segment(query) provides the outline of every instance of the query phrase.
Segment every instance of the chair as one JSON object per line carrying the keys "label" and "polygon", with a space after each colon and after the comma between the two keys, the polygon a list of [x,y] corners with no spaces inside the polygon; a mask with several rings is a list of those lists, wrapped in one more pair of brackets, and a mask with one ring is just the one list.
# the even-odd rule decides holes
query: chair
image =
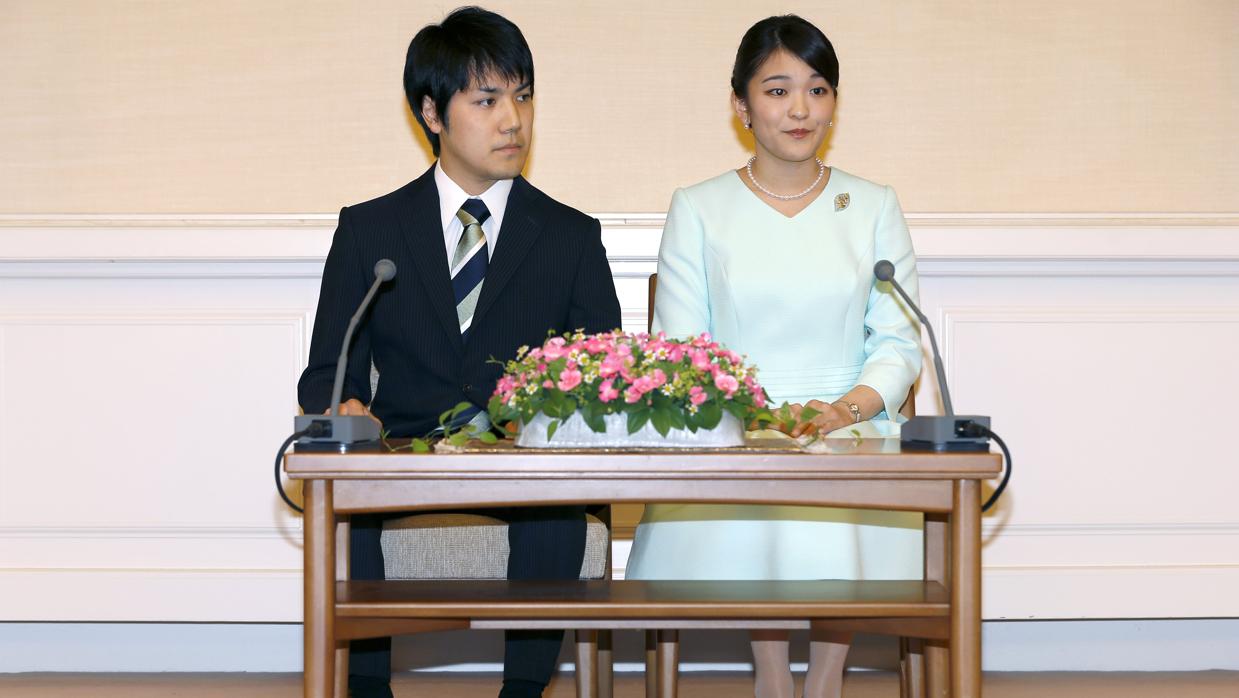
{"label": "chair", "polygon": [[[508,557],[508,527],[505,521],[483,515],[460,513],[424,513],[389,520],[384,523],[381,538],[386,579],[506,579]],[[599,632],[577,630],[576,635],[576,679],[578,696],[612,697],[610,637],[598,638]],[[586,516],[586,546],[580,579],[608,579],[611,573],[610,538],[610,507],[604,506],[589,511]],[[336,676],[347,675],[347,660],[338,655]]]}
{"label": "chair", "polygon": [[[869,632],[874,634],[897,635],[899,639],[900,667],[900,697],[905,698],[920,698],[926,694],[925,658],[926,650],[924,640],[914,636],[915,630],[893,627],[887,621],[881,620],[870,623],[863,619],[850,619],[840,624],[840,629],[852,632]],[[646,630],[646,696],[654,695],[654,686],[661,684],[674,686],[678,676],[678,630]],[[652,330],[657,283],[657,272],[649,276],[648,285],[647,328]],[[905,418],[915,416],[915,383],[899,411]],[[942,652],[933,658],[935,667],[940,671],[946,667]],[[669,695],[675,695],[675,690],[670,690]]]}
{"label": "chair", "polygon": [[[380,540],[383,553],[385,578],[391,580],[428,579],[506,579],[508,560],[508,524],[500,519],[476,514],[431,512],[392,519],[384,522]],[[576,630],[576,679],[578,696],[612,697],[611,631],[588,631]],[[602,579],[611,577],[610,506],[594,507],[586,515],[586,546],[580,579]],[[337,573],[346,579],[348,563],[348,527],[342,525],[337,542]],[[336,695],[340,698],[347,695],[347,650],[337,651],[336,671],[337,681]],[[378,381],[378,370],[372,365],[370,379],[373,393]]]}

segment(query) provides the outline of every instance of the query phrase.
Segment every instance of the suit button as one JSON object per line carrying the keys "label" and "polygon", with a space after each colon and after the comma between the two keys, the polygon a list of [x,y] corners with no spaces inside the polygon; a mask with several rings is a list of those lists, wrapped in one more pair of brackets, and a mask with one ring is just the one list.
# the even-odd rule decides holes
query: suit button
{"label": "suit button", "polygon": [[466,383],[462,387],[462,391],[466,393],[471,392],[473,387],[471,384]]}

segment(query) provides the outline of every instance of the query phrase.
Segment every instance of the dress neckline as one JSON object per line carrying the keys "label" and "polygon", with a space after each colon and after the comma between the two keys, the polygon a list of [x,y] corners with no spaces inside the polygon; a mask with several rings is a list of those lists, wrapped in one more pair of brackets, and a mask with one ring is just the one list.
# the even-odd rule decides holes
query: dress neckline
{"label": "dress neckline", "polygon": [[822,188],[807,205],[795,214],[788,216],[775,208],[747,185],[739,171],[733,170],[730,172],[741,188],[764,208],[781,219],[789,221],[795,221],[811,209],[815,207],[831,188],[834,183],[836,171],[835,167],[827,166],[826,182]]}

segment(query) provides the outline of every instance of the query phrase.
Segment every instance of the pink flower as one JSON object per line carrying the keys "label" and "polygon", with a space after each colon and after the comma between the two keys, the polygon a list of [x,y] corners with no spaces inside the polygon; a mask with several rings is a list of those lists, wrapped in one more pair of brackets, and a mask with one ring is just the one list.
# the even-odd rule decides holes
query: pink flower
{"label": "pink flower", "polygon": [[621,377],[625,380],[630,381],[634,381],[634,375],[631,370],[634,360],[630,357],[626,357],[621,366],[619,372]]}
{"label": "pink flower", "polygon": [[608,342],[600,336],[595,336],[586,340],[584,344],[585,349],[591,354],[598,354],[604,352],[608,346]]}
{"label": "pink flower", "polygon": [[516,387],[516,381],[512,376],[505,375],[499,379],[496,389],[495,394],[508,394],[514,391]]}
{"label": "pink flower", "polygon": [[548,360],[552,361],[568,354],[569,350],[565,348],[565,340],[561,337],[553,337],[547,341],[543,348],[543,356]]}
{"label": "pink flower", "polygon": [[582,374],[577,368],[567,368],[561,372],[558,384],[558,388],[563,391],[570,391],[581,383],[582,379]]}
{"label": "pink flower", "polygon": [[657,388],[661,387],[667,383],[667,377],[664,371],[656,368],[652,376],[653,384],[653,388]]}
{"label": "pink flower", "polygon": [[599,391],[599,400],[603,403],[607,403],[619,397],[619,391],[613,388],[613,380],[604,380],[600,386]]}
{"label": "pink flower", "polygon": [[698,370],[704,371],[709,370],[710,366],[711,366],[709,357],[706,351],[699,349],[689,351],[693,367]]}
{"label": "pink flower", "polygon": [[668,360],[675,363],[681,362],[685,355],[685,350],[684,345],[678,344],[673,344],[668,352]]}
{"label": "pink flower", "polygon": [[551,389],[555,387],[555,383],[548,379],[545,379],[542,385],[544,389]]}
{"label": "pink flower", "polygon": [[640,376],[633,384],[633,388],[637,389],[642,394],[647,393],[655,389],[656,387],[654,378],[650,376]]}
{"label": "pink flower", "polygon": [[620,372],[623,367],[623,361],[621,357],[616,354],[608,354],[599,365],[599,375],[604,378],[609,378]]}
{"label": "pink flower", "polygon": [[690,396],[690,402],[692,405],[699,406],[708,400],[708,395],[701,386],[693,386],[690,390],[689,394]]}
{"label": "pink flower", "polygon": [[759,408],[764,408],[766,405],[766,400],[762,391],[759,389],[753,393],[754,405]]}
{"label": "pink flower", "polygon": [[739,388],[739,381],[732,375],[721,373],[715,376],[714,381],[715,386],[726,393],[729,398]]}
{"label": "pink flower", "polygon": [[631,404],[639,402],[642,398],[643,394],[636,386],[630,386],[625,392],[625,402]]}

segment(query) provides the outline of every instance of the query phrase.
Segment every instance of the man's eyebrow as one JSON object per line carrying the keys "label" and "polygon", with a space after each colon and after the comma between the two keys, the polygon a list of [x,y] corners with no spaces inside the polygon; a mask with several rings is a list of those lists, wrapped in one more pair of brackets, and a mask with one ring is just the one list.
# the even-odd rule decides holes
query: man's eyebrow
{"label": "man's eyebrow", "polygon": [[[474,89],[477,91],[489,94],[494,94],[503,91],[499,87],[488,85],[480,85]],[[532,81],[527,81],[516,87],[513,91],[515,92],[519,92],[532,87]]]}

